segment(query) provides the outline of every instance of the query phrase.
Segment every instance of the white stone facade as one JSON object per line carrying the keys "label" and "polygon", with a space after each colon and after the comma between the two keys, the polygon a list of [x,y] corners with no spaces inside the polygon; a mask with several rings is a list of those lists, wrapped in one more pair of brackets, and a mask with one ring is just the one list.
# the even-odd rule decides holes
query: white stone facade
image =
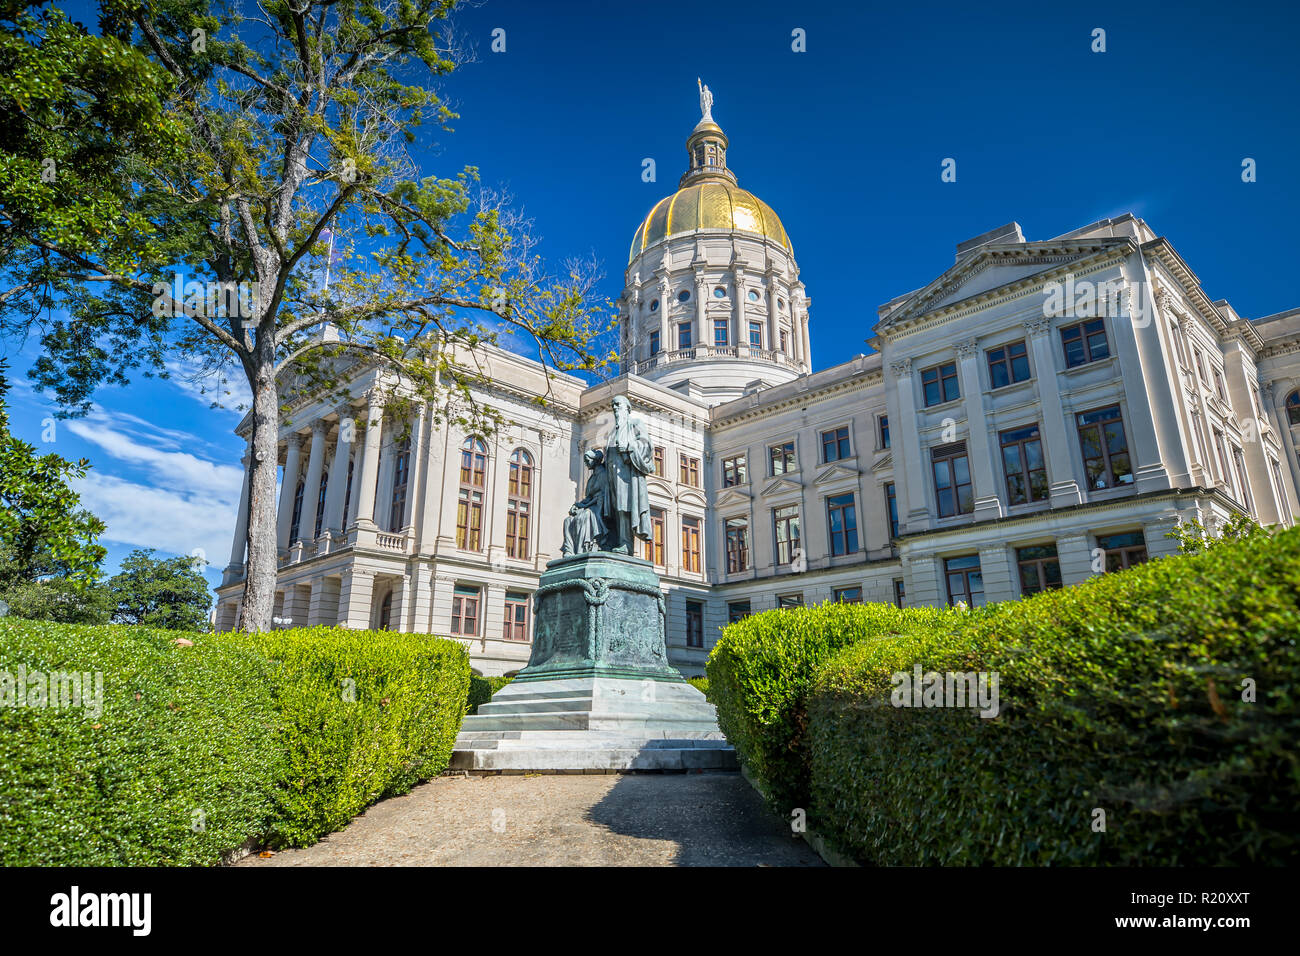
{"label": "white stone facade", "polygon": [[[772,211],[733,185],[725,163],[725,135],[703,121],[688,141],[692,166],[656,226],[657,207],[638,230],[621,300],[623,375],[594,387],[498,349],[483,350],[492,387],[481,395],[515,424],[485,441],[485,458],[461,481],[465,435],[418,408],[409,422],[393,422],[375,402],[375,372],[357,375],[352,401],[342,408],[295,405],[282,431],[281,562],[275,617],[299,624],[340,624],[452,635],[465,642],[480,674],[511,674],[528,661],[532,591],[546,562],[559,555],[563,519],[584,480],[581,451],[603,444],[612,396],[626,394],[662,453],[663,473],[648,480],[662,547],[653,554],[669,599],[669,658],[686,674],[700,673],[720,627],[732,617],[786,604],[856,599],[919,605],[1004,600],[1175,550],[1165,532],[1192,517],[1212,526],[1239,512],[1289,527],[1300,509],[1300,309],[1252,321],[1207,296],[1172,246],[1132,215],[1104,221],[1046,241],[1026,241],[1015,223],[960,244],[954,265],[928,285],[881,306],[870,340],[876,352],[812,373],[807,299],[789,241]],[[219,595],[217,627],[234,626],[241,589],[244,529],[240,527]],[[676,203],[702,184],[725,184],[731,206],[678,221]],[[482,504],[478,539],[457,530],[462,500]],[[509,536],[510,516],[527,511],[527,541]],[[522,494],[520,452],[532,468]],[[545,410],[529,399],[548,394]]]}

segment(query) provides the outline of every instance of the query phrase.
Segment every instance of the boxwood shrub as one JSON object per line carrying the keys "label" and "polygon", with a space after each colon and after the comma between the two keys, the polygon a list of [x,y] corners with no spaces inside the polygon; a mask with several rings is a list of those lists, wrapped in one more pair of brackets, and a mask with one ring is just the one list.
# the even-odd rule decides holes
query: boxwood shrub
{"label": "boxwood shrub", "polygon": [[458,642],[418,635],[316,628],[256,635],[195,635],[132,627],[77,626],[0,617],[0,701],[15,700],[14,676],[69,671],[103,674],[102,711],[31,706],[0,706],[0,865],[208,865],[250,840],[278,846],[307,844],[341,826],[376,799],[396,794],[445,769],[467,703],[469,658]]}
{"label": "boxwood shrub", "polygon": [[709,699],[717,708],[719,725],[747,770],[755,777],[775,811],[785,816],[795,807],[808,808],[811,758],[807,737],[807,700],[817,668],[836,651],[854,643],[912,633],[925,633],[941,626],[958,612],[926,608],[901,610],[889,604],[828,604],[804,609],[767,611],[726,626],[706,665]]}
{"label": "boxwood shrub", "polygon": [[[194,646],[175,645],[177,634],[137,627],[78,626],[0,617],[0,682],[4,682],[0,712],[0,865],[191,865],[216,863],[224,852],[263,832],[284,764],[275,737],[276,716],[270,663],[249,649],[191,634]],[[94,705],[72,708],[41,706],[33,680],[38,673],[47,679],[55,672],[102,674],[102,712]]]}
{"label": "boxwood shrub", "polygon": [[[813,821],[829,838],[865,862],[884,864],[1211,865],[1294,862],[1300,853],[1300,776],[1294,743],[1300,733],[1300,528],[1273,536],[1218,544],[1204,554],[1166,558],[970,616],[962,627],[901,641],[857,643],[828,660],[817,675],[810,705]],[[995,719],[982,719],[969,710],[892,707],[891,674],[923,670],[997,673],[1000,711]]]}
{"label": "boxwood shrub", "polygon": [[272,662],[276,709],[280,715],[278,746],[286,759],[268,835],[271,846],[303,845],[340,828],[373,801],[409,791],[414,784],[445,771],[466,709],[470,675],[468,654],[459,642],[416,634],[317,627],[228,637],[252,648]]}
{"label": "boxwood shrub", "polygon": [[512,678],[508,677],[491,677],[487,678],[471,674],[470,679],[468,697],[469,714],[477,714],[479,705],[486,703],[493,697],[496,692],[511,682]]}

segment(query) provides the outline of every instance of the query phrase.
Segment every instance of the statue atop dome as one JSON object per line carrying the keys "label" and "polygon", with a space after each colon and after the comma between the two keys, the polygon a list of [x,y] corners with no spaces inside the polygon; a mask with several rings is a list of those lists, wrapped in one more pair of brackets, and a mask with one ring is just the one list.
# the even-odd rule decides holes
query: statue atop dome
{"label": "statue atop dome", "polygon": [[707,85],[702,84],[701,78],[697,77],[697,83],[700,93],[700,106],[702,114],[702,122],[714,122],[711,113],[711,108],[713,101],[713,95]]}

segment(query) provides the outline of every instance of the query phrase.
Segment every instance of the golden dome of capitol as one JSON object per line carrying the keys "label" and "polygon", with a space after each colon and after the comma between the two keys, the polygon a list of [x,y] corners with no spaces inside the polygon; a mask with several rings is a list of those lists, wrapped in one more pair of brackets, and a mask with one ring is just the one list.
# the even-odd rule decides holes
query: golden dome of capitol
{"label": "golden dome of capitol", "polygon": [[700,84],[702,120],[687,139],[690,167],[680,179],[678,192],[659,201],[637,228],[629,251],[629,263],[648,249],[670,237],[702,230],[745,234],[768,238],[792,254],[792,246],[779,217],[766,203],[737,185],[735,175],[727,166],[728,137],[711,117],[712,95],[707,86]]}

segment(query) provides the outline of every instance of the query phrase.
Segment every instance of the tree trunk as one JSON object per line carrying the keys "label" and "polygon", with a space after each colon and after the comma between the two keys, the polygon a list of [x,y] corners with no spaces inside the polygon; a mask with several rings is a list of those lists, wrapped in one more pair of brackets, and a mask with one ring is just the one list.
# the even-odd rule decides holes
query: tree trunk
{"label": "tree trunk", "polygon": [[265,631],[271,629],[278,564],[277,513],[275,492],[278,463],[279,400],[276,386],[273,350],[269,361],[260,347],[252,361],[253,417],[252,451],[250,465],[248,543],[243,600],[238,628],[242,631]]}

